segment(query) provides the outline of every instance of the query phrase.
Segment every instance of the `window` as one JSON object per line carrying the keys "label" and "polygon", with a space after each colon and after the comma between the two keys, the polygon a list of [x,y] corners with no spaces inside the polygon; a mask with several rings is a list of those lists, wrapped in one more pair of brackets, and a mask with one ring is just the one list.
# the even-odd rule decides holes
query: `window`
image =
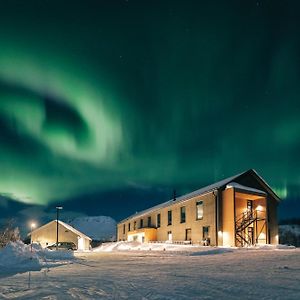
{"label": "window", "polygon": [[123,224],[123,234],[125,234],[125,224]]}
{"label": "window", "polygon": [[196,219],[198,220],[203,219],[203,201],[200,201],[196,202]]}
{"label": "window", "polygon": [[157,227],[158,229],[161,225],[161,214],[158,214],[157,217]]}
{"label": "window", "polygon": [[134,230],[136,230],[136,221],[134,221]]}
{"label": "window", "polygon": [[185,207],[181,207],[180,210],[180,221],[181,223],[185,223],[186,221],[186,208]]}
{"label": "window", "polygon": [[151,227],[151,216],[149,216],[148,219],[148,227]]}
{"label": "window", "polygon": [[140,228],[143,228],[143,219],[141,219],[140,222]]}
{"label": "window", "polygon": [[131,225],[132,224],[128,223],[128,231],[132,230],[131,229]]}
{"label": "window", "polygon": [[172,211],[170,211],[172,210],[168,211],[168,223],[166,224],[171,225],[172,225]]}

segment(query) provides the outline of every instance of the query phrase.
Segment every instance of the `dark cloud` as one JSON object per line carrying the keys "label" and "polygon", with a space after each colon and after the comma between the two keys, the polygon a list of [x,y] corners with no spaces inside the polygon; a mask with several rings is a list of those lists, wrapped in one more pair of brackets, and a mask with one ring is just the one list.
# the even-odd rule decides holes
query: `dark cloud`
{"label": "dark cloud", "polygon": [[67,132],[72,135],[76,140],[78,144],[82,140],[88,140],[89,134],[88,130],[87,125],[78,112],[71,106],[64,103],[66,102],[59,99],[52,98],[51,96],[45,96],[44,100],[45,112],[45,120],[43,125],[43,129],[46,133],[59,131],[63,130]]}

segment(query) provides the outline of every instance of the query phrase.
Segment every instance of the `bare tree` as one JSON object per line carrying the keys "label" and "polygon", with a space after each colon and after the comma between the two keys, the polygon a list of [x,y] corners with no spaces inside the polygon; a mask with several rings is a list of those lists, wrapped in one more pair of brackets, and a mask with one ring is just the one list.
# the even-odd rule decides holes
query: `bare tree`
{"label": "bare tree", "polygon": [[14,226],[14,222],[11,218],[11,220],[8,220],[6,224],[0,229],[0,248],[4,247],[5,246],[10,242],[14,242],[20,240],[20,235],[19,228]]}

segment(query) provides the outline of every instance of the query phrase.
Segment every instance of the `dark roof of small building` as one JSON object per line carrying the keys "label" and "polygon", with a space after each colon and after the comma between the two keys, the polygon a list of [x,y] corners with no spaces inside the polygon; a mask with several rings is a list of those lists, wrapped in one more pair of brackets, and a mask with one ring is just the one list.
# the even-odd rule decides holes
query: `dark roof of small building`
{"label": "dark roof of small building", "polygon": [[142,216],[151,212],[155,211],[159,209],[164,208],[183,201],[208,193],[223,187],[242,176],[248,175],[253,176],[257,179],[272,196],[279,202],[280,199],[274,192],[271,188],[258,174],[254,169],[250,169],[250,170],[240,173],[217,182],[192,192],[176,198],[176,200],[172,199],[160,204],[147,209],[136,213],[118,222],[121,223],[130,219]]}

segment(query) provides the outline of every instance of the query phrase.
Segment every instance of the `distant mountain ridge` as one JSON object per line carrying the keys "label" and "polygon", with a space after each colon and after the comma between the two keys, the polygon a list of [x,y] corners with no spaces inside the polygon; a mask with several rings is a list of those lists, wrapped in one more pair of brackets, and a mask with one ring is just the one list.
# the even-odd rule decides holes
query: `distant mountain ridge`
{"label": "distant mountain ridge", "polygon": [[114,241],[116,238],[116,221],[112,218],[108,216],[86,216],[84,217],[77,217],[70,221],[68,223],[75,228],[88,236],[94,240],[101,241]]}

